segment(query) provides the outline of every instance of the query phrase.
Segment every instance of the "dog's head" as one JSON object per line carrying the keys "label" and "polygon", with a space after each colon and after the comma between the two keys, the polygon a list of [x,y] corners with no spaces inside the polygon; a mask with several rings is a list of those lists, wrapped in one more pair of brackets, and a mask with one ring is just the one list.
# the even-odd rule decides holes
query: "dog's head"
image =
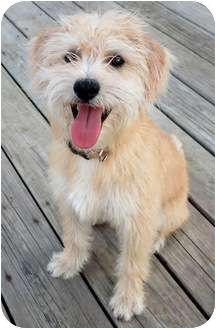
{"label": "dog's head", "polygon": [[107,146],[121,129],[137,118],[140,112],[149,103],[153,102],[157,95],[165,88],[169,67],[169,52],[150,38],[146,32],[141,20],[131,14],[111,11],[102,15],[94,14],[84,14],[65,17],[57,28],[52,28],[42,32],[32,40],[30,50],[30,66],[34,84],[44,95],[48,105],[51,122],[59,127],[60,135],[65,140],[70,140],[75,148],[88,149],[96,147]]}

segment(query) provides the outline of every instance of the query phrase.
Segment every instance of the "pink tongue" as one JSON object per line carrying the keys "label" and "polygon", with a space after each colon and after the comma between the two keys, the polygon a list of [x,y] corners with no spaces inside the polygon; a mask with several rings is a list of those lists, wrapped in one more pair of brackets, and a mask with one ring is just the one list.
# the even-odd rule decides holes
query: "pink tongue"
{"label": "pink tongue", "polygon": [[101,119],[103,108],[101,107],[97,107],[89,106],[91,105],[85,103],[81,103],[79,106],[79,111],[77,116],[73,122],[71,123],[70,130],[70,134],[74,145],[80,148],[90,148],[95,145],[100,134],[101,129],[102,125],[101,123]]}

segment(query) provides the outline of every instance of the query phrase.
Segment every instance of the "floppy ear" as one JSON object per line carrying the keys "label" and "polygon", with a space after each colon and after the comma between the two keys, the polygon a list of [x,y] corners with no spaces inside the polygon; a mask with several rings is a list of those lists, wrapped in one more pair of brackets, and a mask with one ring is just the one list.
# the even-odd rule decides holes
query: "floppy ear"
{"label": "floppy ear", "polygon": [[29,44],[28,65],[29,71],[31,75],[36,73],[46,58],[46,54],[45,49],[47,44],[52,37],[55,33],[55,32],[59,31],[59,28],[51,28],[44,30],[41,32],[36,36],[32,38]]}
{"label": "floppy ear", "polygon": [[145,48],[147,48],[146,60],[147,66],[147,72],[148,70],[147,76],[145,79],[145,84],[146,98],[148,102],[153,102],[159,94],[160,94],[164,91],[166,86],[171,65],[171,55],[167,49],[163,47],[157,42],[153,40],[148,37],[145,41]]}

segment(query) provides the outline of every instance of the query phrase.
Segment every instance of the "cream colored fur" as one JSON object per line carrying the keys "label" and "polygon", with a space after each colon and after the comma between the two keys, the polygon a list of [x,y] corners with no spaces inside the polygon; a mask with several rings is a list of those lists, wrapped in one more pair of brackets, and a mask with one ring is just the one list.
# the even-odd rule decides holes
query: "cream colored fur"
{"label": "cream colored fur", "polygon": [[[83,14],[65,18],[57,28],[43,31],[32,40],[30,52],[30,67],[34,85],[44,97],[47,105],[53,135],[50,156],[50,181],[56,202],[58,202],[62,217],[61,221],[63,229],[64,250],[53,257],[47,268],[54,277],[61,276],[68,278],[78,273],[89,258],[92,239],[92,225],[103,220],[111,224],[116,230],[119,237],[120,253],[116,267],[117,281],[114,295],[110,303],[115,315],[128,320],[134,315],[142,312],[145,304],[145,293],[143,283],[149,276],[151,254],[163,243],[165,238],[185,222],[188,216],[187,202],[188,182],[185,160],[181,144],[176,137],[165,134],[147,115],[149,106],[165,88],[170,66],[170,57],[169,52],[152,39],[147,33],[140,19],[127,13],[115,12],[108,12],[103,15],[93,14]],[[99,138],[93,149],[108,147],[111,153],[106,161],[86,160],[72,153],[66,144],[70,139],[68,130],[73,117],[70,105],[76,101],[76,96],[73,91],[73,85],[76,79],[90,77],[98,80],[101,86],[99,94],[92,101],[92,105],[102,105],[111,109],[111,113],[105,121]],[[107,58],[120,54],[125,60],[125,64],[119,69],[111,67]],[[71,49],[76,50],[77,60],[69,64],[64,62],[64,55]]]}

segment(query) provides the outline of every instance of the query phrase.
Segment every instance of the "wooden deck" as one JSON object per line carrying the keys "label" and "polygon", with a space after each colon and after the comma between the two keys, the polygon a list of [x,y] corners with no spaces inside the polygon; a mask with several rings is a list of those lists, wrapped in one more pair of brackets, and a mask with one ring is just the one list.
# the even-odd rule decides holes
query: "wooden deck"
{"label": "wooden deck", "polygon": [[[199,3],[191,2],[101,2],[43,2],[20,2],[8,9],[2,22],[2,304],[4,312],[11,322],[21,327],[195,327],[207,321],[214,309],[214,21],[209,11]],[[119,321],[114,318],[108,304],[112,292],[114,280],[113,271],[117,252],[116,239],[109,227],[97,228],[95,245],[91,260],[80,275],[71,280],[52,279],[46,271],[46,266],[54,250],[62,248],[58,218],[58,211],[51,197],[47,180],[47,153],[50,136],[50,130],[46,112],[30,89],[30,84],[26,72],[26,46],[29,39],[44,27],[57,24],[56,20],[60,14],[72,14],[87,10],[104,10],[123,7],[139,13],[149,25],[149,29],[156,38],[170,49],[178,60],[172,71],[167,95],[161,98],[155,105],[155,111],[151,114],[164,130],[175,133],[182,140],[187,157],[191,183],[189,201],[191,216],[187,225],[169,238],[165,248],[158,254],[153,257],[152,272],[147,288],[147,308],[144,314],[127,323]]]}

